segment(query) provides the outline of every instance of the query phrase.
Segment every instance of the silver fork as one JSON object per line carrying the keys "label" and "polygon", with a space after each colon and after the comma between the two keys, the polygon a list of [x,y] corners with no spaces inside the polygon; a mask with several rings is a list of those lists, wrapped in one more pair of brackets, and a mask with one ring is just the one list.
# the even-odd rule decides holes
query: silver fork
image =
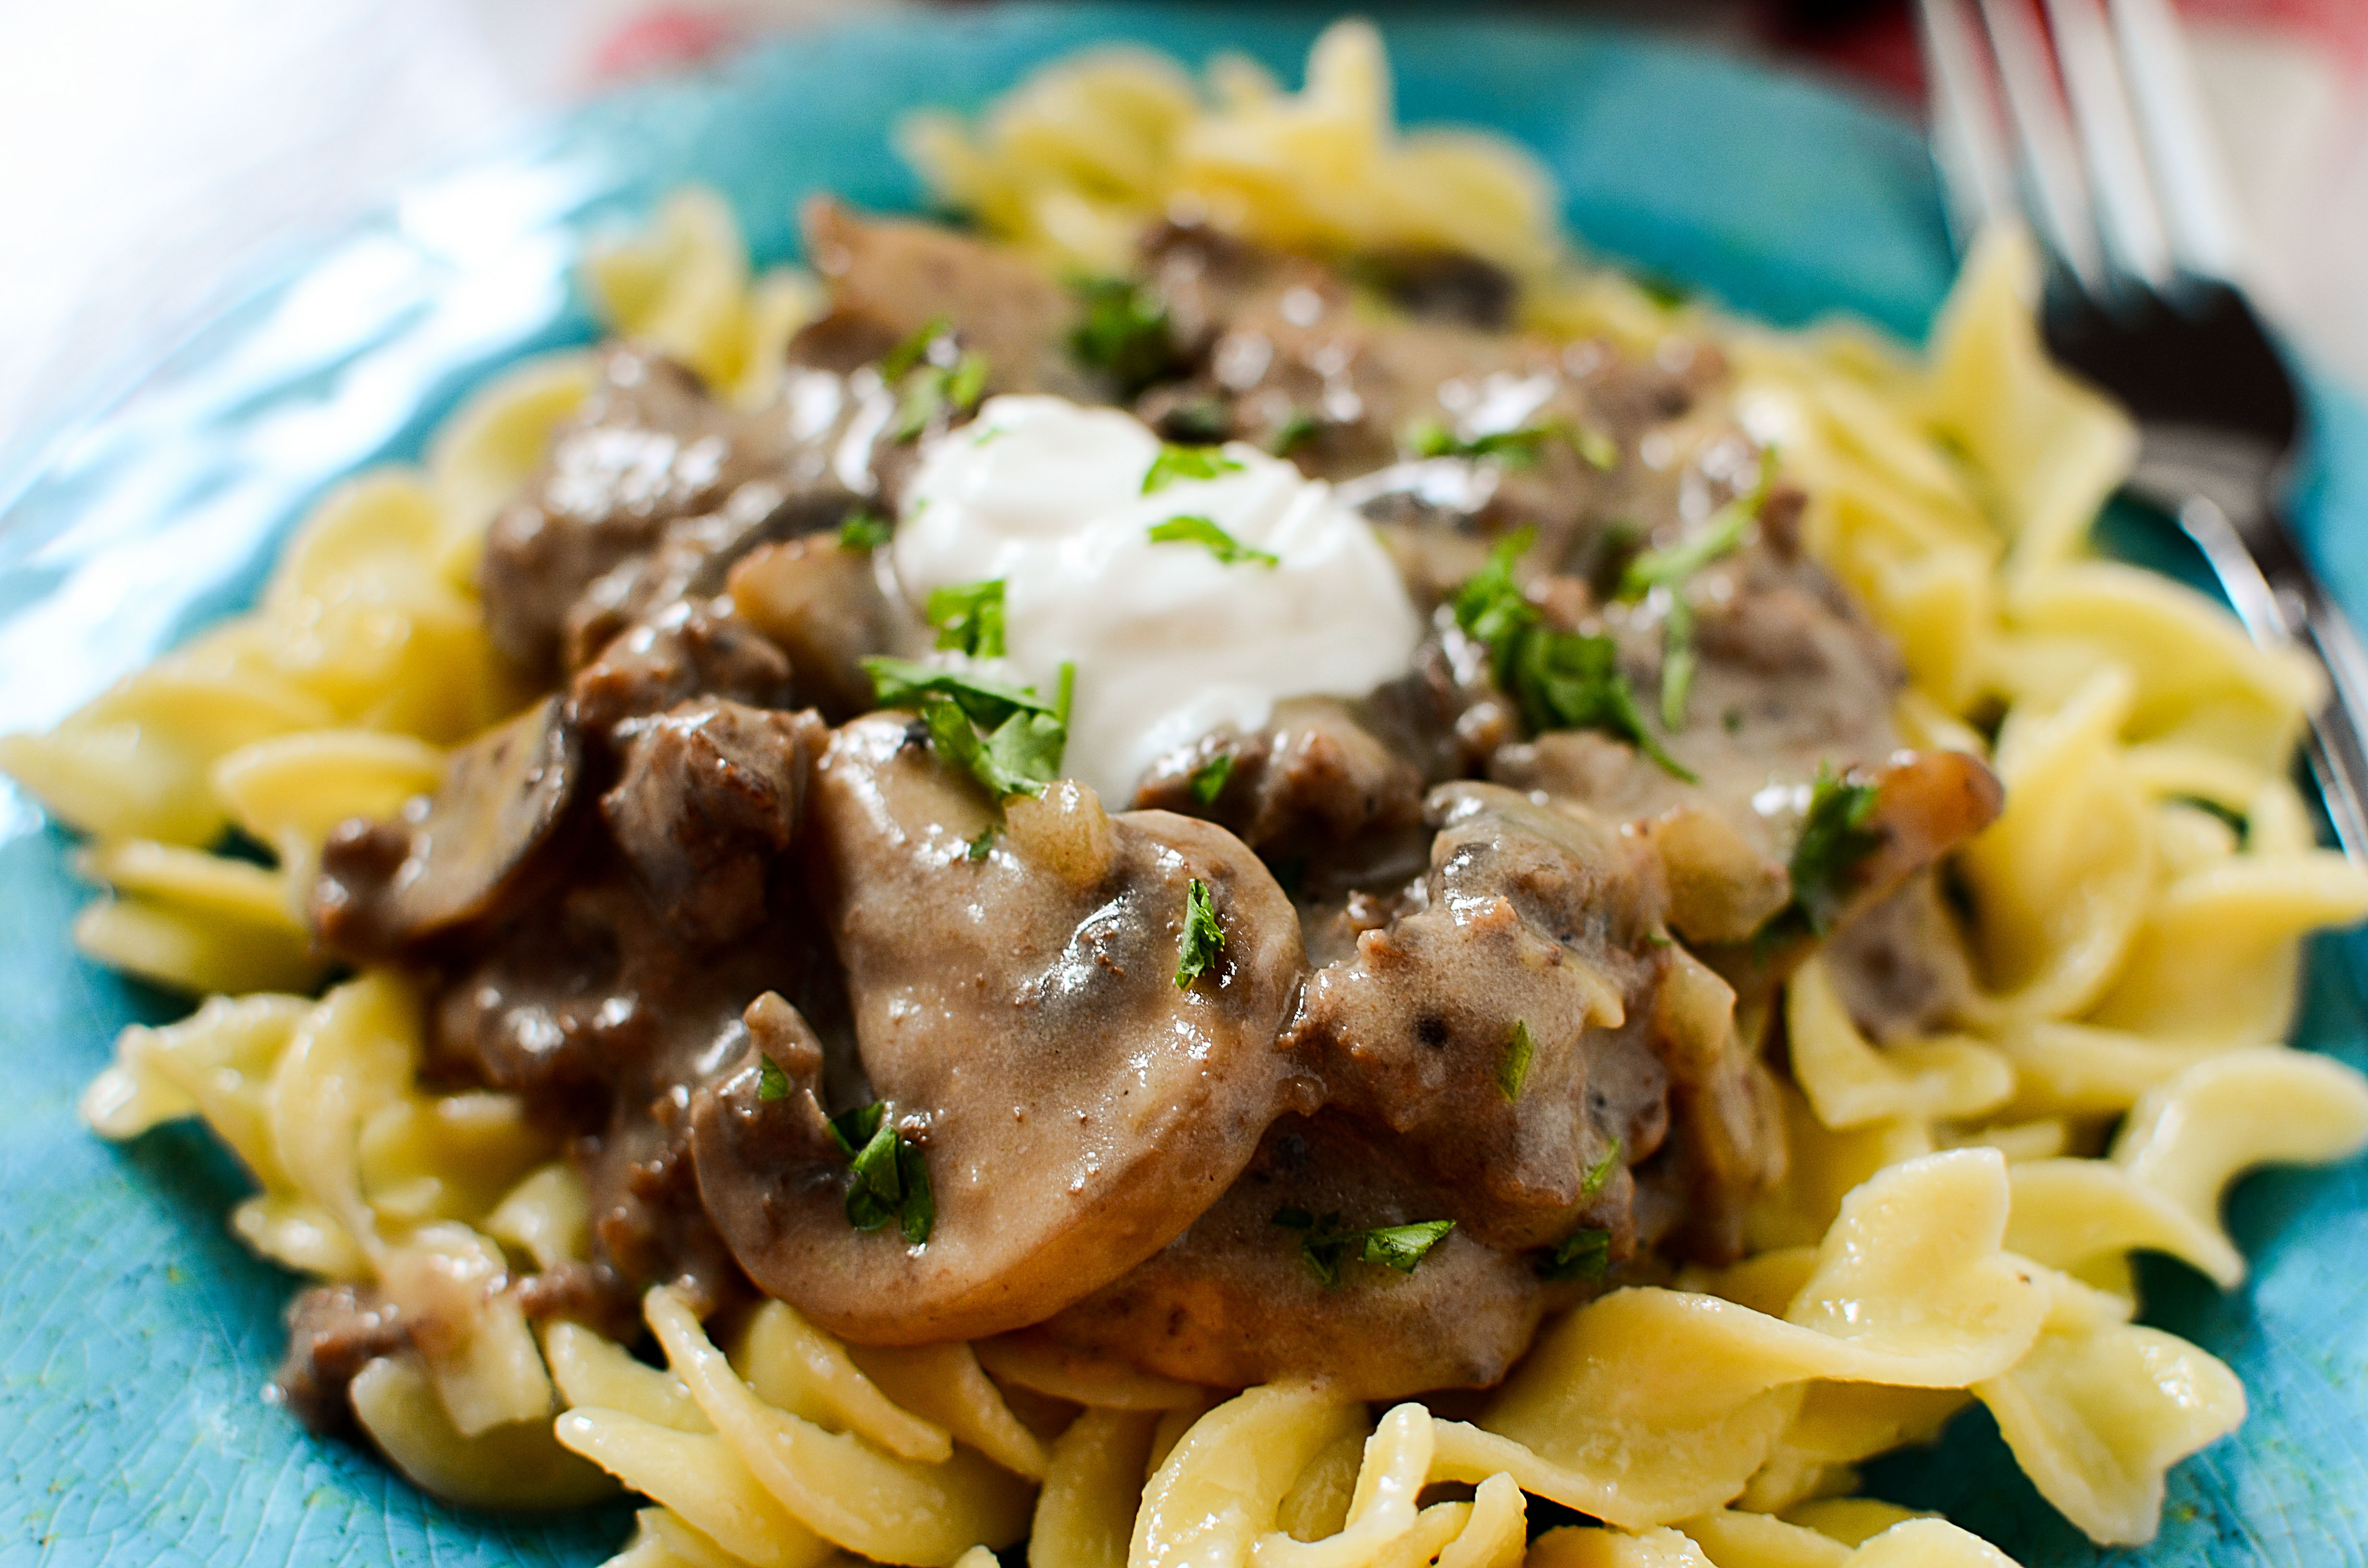
{"label": "silver fork", "polygon": [[2297,648],[2316,659],[2328,676],[2328,699],[2311,716],[2305,754],[2339,842],[2354,861],[2368,866],[2368,756],[2359,717],[2368,713],[2368,655],[2307,563],[2279,513],[2279,483],[2301,433],[2300,403],[2285,363],[2236,283],[2242,255],[2176,19],[2163,0],[2044,0],[2044,28],[2034,0],[1918,0],[1931,95],[1934,148],[1961,249],[1985,223],[2027,218],[2052,261],[2044,327],[2054,358],[2125,403],[2140,424],[2143,449],[2129,490],[2173,516],[2200,549],[2252,638],[2262,645]]}

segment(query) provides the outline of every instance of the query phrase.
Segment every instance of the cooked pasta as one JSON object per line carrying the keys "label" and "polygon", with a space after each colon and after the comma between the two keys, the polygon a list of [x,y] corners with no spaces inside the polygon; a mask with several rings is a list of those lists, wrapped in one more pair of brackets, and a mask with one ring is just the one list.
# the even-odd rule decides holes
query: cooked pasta
{"label": "cooked pasta", "polygon": [[[2246,1267],[2219,1217],[2226,1184],[2255,1165],[2345,1160],[2368,1143],[2368,1082],[2287,1045],[2305,937],[2368,915],[2368,877],[2316,843],[2287,771],[2317,677],[2181,586],[2089,555],[2086,529],[2135,450],[2126,417],[2050,367],[2032,325],[2030,248],[1998,233],[1976,249],[1922,358],[1846,327],[1787,335],[1666,305],[1570,259],[1535,161],[1488,137],[1395,129],[1378,34],[1343,22],[1317,43],[1296,95],[1244,61],[1219,60],[1201,84],[1156,56],[1093,53],[1040,73],[975,122],[917,117],[904,142],[939,198],[1030,255],[1075,270],[1122,272],[1144,224],[1181,213],[1256,245],[1335,256],[1446,251],[1513,276],[1531,331],[1626,346],[1714,346],[1733,369],[1732,414],[1803,498],[1801,539],[1896,644],[1907,681],[1890,722],[1912,747],[1982,757],[2004,783],[2003,812],[1949,858],[1963,905],[1930,929],[1971,985],[1949,1027],[1875,1028],[1838,960],[1810,955],[1757,1002],[1698,962],[1658,1006],[1710,1010],[1710,1035],[1774,1066],[1763,1105],[1785,1152],[1733,1218],[1739,1261],[1631,1274],[1552,1320],[1468,1421],[1291,1377],[1219,1390],[1013,1334],[868,1344],[779,1299],[727,1309],[665,1281],[641,1294],[639,1323],[551,1306],[605,1256],[608,1212],[520,1094],[463,1087],[429,1057],[429,1000],[391,963],[336,980],[313,934],[325,846],[349,818],[394,818],[445,780],[459,745],[535,698],[479,603],[487,532],[598,379],[586,357],[564,354],[512,371],[452,416],[424,468],[367,474],[324,502],[290,542],[257,607],[124,681],[47,733],[0,738],[0,764],[87,840],[78,865],[105,892],[74,926],[91,957],[204,1001],[181,1022],[126,1030],[82,1108],[107,1138],[201,1117],[255,1178],[231,1225],[258,1254],[382,1306],[404,1331],[353,1340],[350,1415],[420,1487],[472,1506],[563,1507],[625,1488],[650,1502],[612,1568],[812,1568],[837,1558],[974,1568],[1025,1540],[1031,1568],[1975,1567],[2006,1560],[1956,1526],[1856,1496],[1858,1465],[1983,1403],[2040,1494],[2100,1544],[2151,1539],[2169,1469],[2242,1420],[2244,1390],[2203,1349],[2136,1323],[2131,1253],[2165,1252],[2232,1289]],[[740,410],[780,406],[785,345],[824,305],[806,274],[754,271],[724,204],[688,191],[645,233],[591,258],[592,290],[618,334],[678,360]],[[978,863],[1003,833],[1106,865],[1116,850],[1054,792],[961,834]],[[1333,1271],[1376,1263],[1375,1243],[1303,1215],[1308,1259]],[[761,628],[773,590],[754,568],[734,571],[727,593]],[[1529,1497],[1600,1520],[1529,1537]],[[1534,1067],[1524,1023],[1505,1066],[1508,1101]],[[742,1033],[795,1035],[768,992]],[[1623,1016],[1610,989],[1586,1004],[1599,1027]]]}

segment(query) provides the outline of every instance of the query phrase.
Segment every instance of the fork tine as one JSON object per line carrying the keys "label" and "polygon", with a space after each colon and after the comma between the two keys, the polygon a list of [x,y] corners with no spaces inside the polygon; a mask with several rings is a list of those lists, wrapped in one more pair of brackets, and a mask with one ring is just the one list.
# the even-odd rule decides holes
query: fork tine
{"label": "fork tine", "polygon": [[2043,232],[2058,257],[2087,294],[2103,295],[2104,270],[2094,214],[2054,68],[2029,0],[1982,0],[1981,7]]}
{"label": "fork tine", "polygon": [[2213,143],[2180,27],[2163,0],[2111,0],[2112,17],[2164,214],[2172,258],[2182,269],[2204,277],[2236,281],[2244,262],[2224,172]]}
{"label": "fork tine", "polygon": [[2170,279],[2170,253],[2112,39],[2098,0],[2047,0],[2048,17],[2074,128],[2084,153],[2089,188],[2096,203],[2109,260],[2157,289]]}
{"label": "fork tine", "polygon": [[1930,74],[1930,94],[1934,148],[1958,251],[1967,252],[1985,225],[2015,219],[2018,209],[2013,185],[2013,162],[1986,56],[1987,48],[1967,17],[1964,0],[1918,0],[1918,13]]}

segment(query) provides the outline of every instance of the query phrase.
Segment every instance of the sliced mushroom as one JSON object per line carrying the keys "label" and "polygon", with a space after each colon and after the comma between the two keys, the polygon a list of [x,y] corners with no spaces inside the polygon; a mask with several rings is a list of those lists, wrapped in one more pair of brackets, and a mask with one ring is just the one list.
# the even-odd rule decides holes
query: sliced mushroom
{"label": "sliced mushroom", "polygon": [[[896,1225],[864,1233],[847,1217],[848,1160],[825,1133],[812,1084],[785,1085],[755,1062],[693,1102],[693,1146],[705,1202],[750,1278],[836,1333],[864,1343],[919,1343],[994,1334],[1036,1322],[1122,1273],[1171,1239],[1222,1194],[1290,1098],[1292,1064],[1275,1041],[1304,960],[1295,914],[1269,874],[1237,839],[1212,825],[1157,812],[1113,817],[1108,870],[1083,882],[1006,836],[980,841],[995,812],[973,782],[944,768],[903,715],[879,714],[840,730],[815,771],[810,798],[809,872],[846,973],[863,1070],[892,1123],[924,1154],[936,1212],[925,1242],[908,1241]],[[1214,966],[1187,985],[1177,981],[1190,886],[1205,886],[1225,940]]]}
{"label": "sliced mushroom", "polygon": [[432,795],[416,798],[394,822],[349,821],[334,831],[326,843],[310,912],[323,946],[357,961],[381,959],[444,932],[498,917],[529,888],[540,853],[557,833],[578,786],[582,753],[577,732],[558,698],[548,699],[454,752],[445,781]]}

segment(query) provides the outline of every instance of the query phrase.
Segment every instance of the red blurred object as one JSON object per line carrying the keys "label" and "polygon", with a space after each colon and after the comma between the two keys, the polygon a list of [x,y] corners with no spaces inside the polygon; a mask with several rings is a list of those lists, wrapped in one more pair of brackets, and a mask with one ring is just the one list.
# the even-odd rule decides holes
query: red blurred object
{"label": "red blurred object", "polygon": [[719,54],[743,39],[744,29],[723,12],[688,6],[661,6],[641,14],[620,26],[595,51],[589,64],[594,77],[603,80],[642,75],[696,64]]}

